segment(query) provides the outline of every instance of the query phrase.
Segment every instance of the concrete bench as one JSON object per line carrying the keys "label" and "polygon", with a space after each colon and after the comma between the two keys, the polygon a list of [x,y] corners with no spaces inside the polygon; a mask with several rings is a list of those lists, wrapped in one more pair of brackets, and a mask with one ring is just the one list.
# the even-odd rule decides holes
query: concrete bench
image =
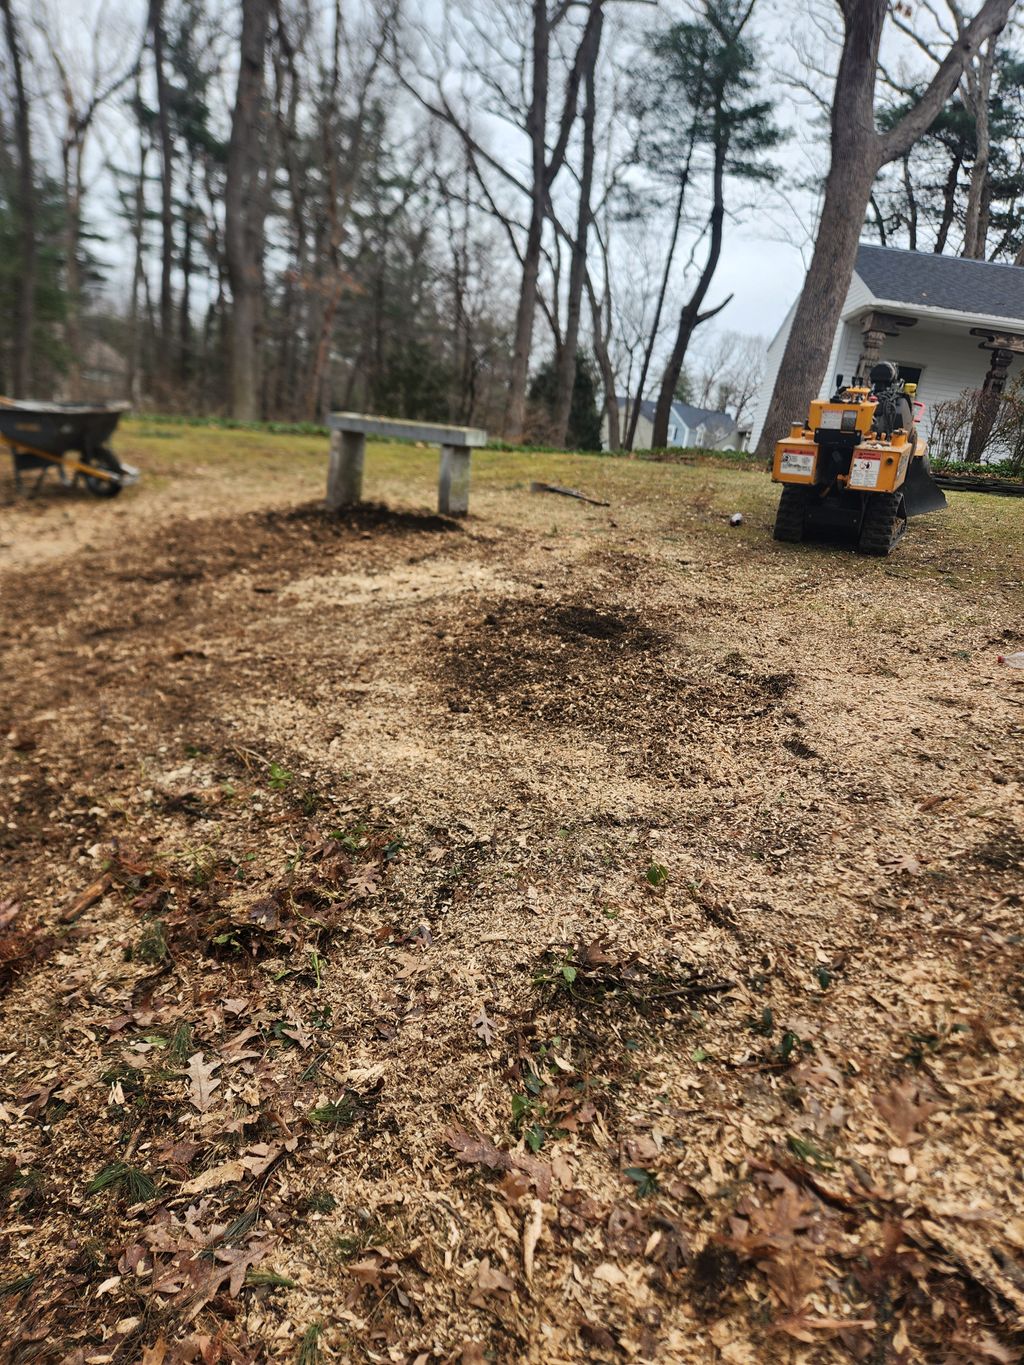
{"label": "concrete bench", "polygon": [[366,438],[372,436],[436,444],[440,447],[438,509],[443,515],[462,516],[468,512],[471,449],[486,445],[486,432],[478,429],[389,419],[355,413],[339,412],[330,414],[328,424],[331,432],[326,504],[328,510],[336,511],[361,501]]}

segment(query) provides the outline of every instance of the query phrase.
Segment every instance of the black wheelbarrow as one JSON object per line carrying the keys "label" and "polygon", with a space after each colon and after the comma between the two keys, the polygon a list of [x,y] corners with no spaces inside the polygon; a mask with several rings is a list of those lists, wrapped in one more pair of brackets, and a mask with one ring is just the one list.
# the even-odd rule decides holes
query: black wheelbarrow
{"label": "black wheelbarrow", "polygon": [[108,444],[122,414],[129,407],[127,403],[93,406],[0,399],[0,435],[12,452],[16,488],[21,491],[23,474],[33,473],[37,475],[32,492],[37,493],[48,471],[55,468],[63,485],[72,486],[80,479],[91,493],[100,497],[112,497],[138,478],[138,470],[121,462]]}

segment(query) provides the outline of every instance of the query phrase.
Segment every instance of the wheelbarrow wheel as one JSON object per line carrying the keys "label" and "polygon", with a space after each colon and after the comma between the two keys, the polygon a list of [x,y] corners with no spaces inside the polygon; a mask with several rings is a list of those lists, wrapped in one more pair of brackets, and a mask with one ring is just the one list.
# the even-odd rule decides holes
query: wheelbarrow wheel
{"label": "wheelbarrow wheel", "polygon": [[[117,496],[123,490],[120,478],[108,480],[93,475],[83,474],[83,480],[88,491],[97,497],[110,498]],[[109,470],[120,477],[122,471],[121,466],[112,450],[106,447],[100,447],[87,457],[88,463],[96,468]]]}

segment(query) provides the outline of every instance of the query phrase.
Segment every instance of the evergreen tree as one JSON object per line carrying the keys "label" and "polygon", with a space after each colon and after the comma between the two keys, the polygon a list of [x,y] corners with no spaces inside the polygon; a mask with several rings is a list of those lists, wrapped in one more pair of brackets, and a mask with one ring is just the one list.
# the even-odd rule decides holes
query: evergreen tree
{"label": "evergreen tree", "polygon": [[[599,379],[597,367],[592,357],[586,352],[577,351],[574,380],[567,432],[567,449],[597,451],[601,449],[601,415],[598,401]],[[539,434],[546,438],[554,423],[557,394],[557,362],[552,358],[543,365],[532,381],[529,393],[531,403],[541,410],[541,420],[537,425]]]}

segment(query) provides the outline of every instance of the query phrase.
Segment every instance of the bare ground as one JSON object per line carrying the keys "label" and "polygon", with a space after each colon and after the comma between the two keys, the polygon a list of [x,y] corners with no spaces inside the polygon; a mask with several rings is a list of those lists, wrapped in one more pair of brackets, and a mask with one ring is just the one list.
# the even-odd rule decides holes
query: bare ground
{"label": "bare ground", "polygon": [[[922,521],[889,562],[770,542],[771,494],[762,475],[577,460],[553,468],[614,502],[608,511],[523,493],[524,456],[483,474],[466,524],[430,516],[426,456],[406,502],[391,468],[379,487],[390,502],[332,521],[310,499],[318,478],[283,464],[248,482],[210,454],[200,500],[175,475],[108,505],[67,498],[1,509],[0,1129],[0,1355],[10,1361],[602,1361],[1018,1361],[1024,1336],[1024,1214],[1021,1181],[1024,685],[994,657],[1021,645],[1022,514],[964,496],[945,517]],[[740,504],[748,523],[733,533],[723,517]]]}

